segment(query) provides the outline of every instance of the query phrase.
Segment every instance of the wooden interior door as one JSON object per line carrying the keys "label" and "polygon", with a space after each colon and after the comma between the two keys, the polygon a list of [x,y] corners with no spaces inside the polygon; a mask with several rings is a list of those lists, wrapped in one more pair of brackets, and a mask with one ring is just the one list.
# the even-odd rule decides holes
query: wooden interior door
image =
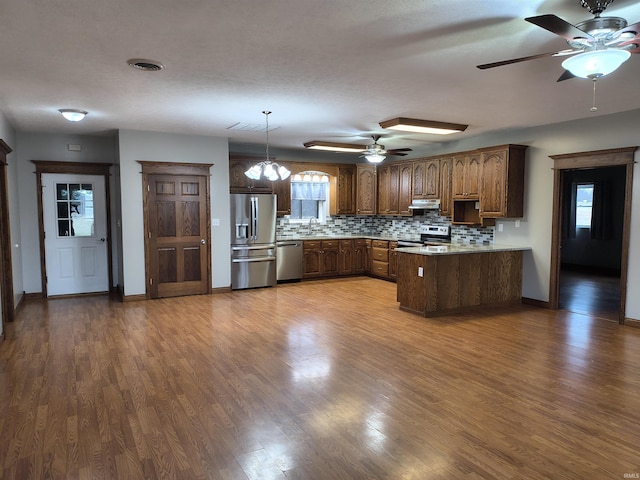
{"label": "wooden interior door", "polygon": [[[210,288],[210,262],[209,175],[188,175],[159,173],[143,175],[144,187],[146,193],[145,210],[145,223],[147,228],[146,243],[146,257],[148,293],[149,298],[155,298],[208,293]],[[176,172],[180,172],[185,164],[175,165]],[[209,165],[199,165],[206,168],[207,174]],[[169,165],[162,166],[171,169]]]}

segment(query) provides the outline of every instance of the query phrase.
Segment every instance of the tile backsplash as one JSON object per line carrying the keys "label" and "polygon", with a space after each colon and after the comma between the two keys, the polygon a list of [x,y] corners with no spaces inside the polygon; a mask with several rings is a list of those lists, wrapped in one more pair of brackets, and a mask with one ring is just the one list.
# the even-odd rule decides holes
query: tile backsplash
{"label": "tile backsplash", "polygon": [[[402,216],[374,216],[340,215],[330,217],[325,223],[311,225],[311,231],[313,236],[368,235],[374,235],[403,238],[404,237],[419,236],[424,225],[447,225],[451,223],[449,217],[440,216],[437,211],[426,211],[424,215],[415,215],[410,217]],[[494,227],[471,227],[463,225],[452,225],[452,243],[467,243],[492,244]],[[277,217],[277,237],[304,237],[309,236],[309,223],[289,223],[288,217]]]}

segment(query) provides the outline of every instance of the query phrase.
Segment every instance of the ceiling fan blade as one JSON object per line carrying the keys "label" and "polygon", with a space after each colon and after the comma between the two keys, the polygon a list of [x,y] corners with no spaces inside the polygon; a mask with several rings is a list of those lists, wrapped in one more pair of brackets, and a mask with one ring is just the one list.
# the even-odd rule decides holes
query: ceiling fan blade
{"label": "ceiling fan blade", "polygon": [[507,60],[490,63],[486,64],[479,65],[476,67],[482,70],[502,66],[512,64],[535,59],[543,58],[560,54],[565,51],[558,52],[552,52],[539,54],[523,57]]}
{"label": "ceiling fan blade", "polygon": [[405,152],[414,151],[410,148],[398,148],[394,149],[386,150],[389,152]]}
{"label": "ceiling fan blade", "polygon": [[[630,25],[615,32],[614,34],[619,40],[622,36],[623,41],[616,46],[619,47],[623,47],[629,45],[636,44],[640,44],[640,22]],[[633,50],[629,50],[633,53],[637,53],[637,47]],[[630,37],[632,33],[633,37]]]}
{"label": "ceiling fan blade", "polygon": [[387,150],[386,155],[395,156],[405,156],[409,154],[405,153],[392,151],[388,151]]}
{"label": "ceiling fan blade", "polygon": [[569,42],[575,38],[585,38],[591,40],[595,39],[589,34],[581,30],[580,29],[557,16],[552,14],[547,14],[538,16],[525,18],[525,21],[536,25],[564,38]]}
{"label": "ceiling fan blade", "polygon": [[570,71],[566,70],[565,70],[562,75],[558,78],[557,82],[559,82],[573,78],[575,78],[575,74],[574,76]]}

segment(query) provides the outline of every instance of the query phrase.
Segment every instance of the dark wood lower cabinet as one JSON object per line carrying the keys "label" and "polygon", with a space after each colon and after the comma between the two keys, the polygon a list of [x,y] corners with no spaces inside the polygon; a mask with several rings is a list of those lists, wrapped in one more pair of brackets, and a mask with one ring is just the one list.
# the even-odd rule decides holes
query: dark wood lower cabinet
{"label": "dark wood lower cabinet", "polygon": [[354,268],[354,273],[359,274],[368,273],[369,269],[369,254],[367,244],[371,245],[370,244],[371,240],[361,239],[354,239],[354,258],[353,262]]}
{"label": "dark wood lower cabinet", "polygon": [[303,245],[303,259],[304,265],[303,278],[310,278],[359,274],[368,274],[395,281],[397,273],[396,260],[396,252],[397,242],[382,240],[358,239],[343,239],[339,240],[304,240]]}
{"label": "dark wood lower cabinet", "polygon": [[372,240],[372,249],[371,274],[380,277],[385,278],[389,278],[389,242],[381,240]]}
{"label": "dark wood lower cabinet", "polygon": [[397,277],[397,254],[396,250],[397,246],[397,242],[389,242],[389,279],[395,281]]}
{"label": "dark wood lower cabinet", "polygon": [[339,274],[339,240],[321,240],[316,241],[303,241],[303,262],[304,266],[303,277],[308,278],[324,276],[335,276]]}
{"label": "dark wood lower cabinet", "polygon": [[427,255],[404,253],[398,253],[398,280],[397,299],[400,304],[400,309],[427,317],[438,315],[443,313],[475,308],[481,305],[494,305],[521,302],[523,251],[497,251],[446,255]]}
{"label": "dark wood lower cabinet", "polygon": [[340,240],[339,263],[339,275],[347,275],[355,273],[355,266],[354,259],[355,255],[354,242],[353,240]]}
{"label": "dark wood lower cabinet", "polygon": [[325,241],[322,241],[323,245],[321,257],[322,265],[322,271],[323,275],[330,276],[334,276],[339,274],[339,250],[338,245],[336,241],[330,241],[336,245],[332,245],[327,247],[324,246]]}
{"label": "dark wood lower cabinet", "polygon": [[307,245],[307,242],[304,242],[303,257],[303,261],[304,267],[303,274],[305,278],[312,277],[321,276],[322,272],[321,267],[321,252],[319,246],[316,248]]}

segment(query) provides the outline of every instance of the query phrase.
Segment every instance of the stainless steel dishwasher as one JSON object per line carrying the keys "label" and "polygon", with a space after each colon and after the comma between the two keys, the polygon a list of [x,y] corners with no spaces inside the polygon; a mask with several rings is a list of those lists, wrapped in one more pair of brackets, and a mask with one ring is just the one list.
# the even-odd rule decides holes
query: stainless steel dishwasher
{"label": "stainless steel dishwasher", "polygon": [[303,241],[282,240],[276,242],[277,250],[276,256],[277,260],[277,281],[298,280],[302,278],[303,270]]}

